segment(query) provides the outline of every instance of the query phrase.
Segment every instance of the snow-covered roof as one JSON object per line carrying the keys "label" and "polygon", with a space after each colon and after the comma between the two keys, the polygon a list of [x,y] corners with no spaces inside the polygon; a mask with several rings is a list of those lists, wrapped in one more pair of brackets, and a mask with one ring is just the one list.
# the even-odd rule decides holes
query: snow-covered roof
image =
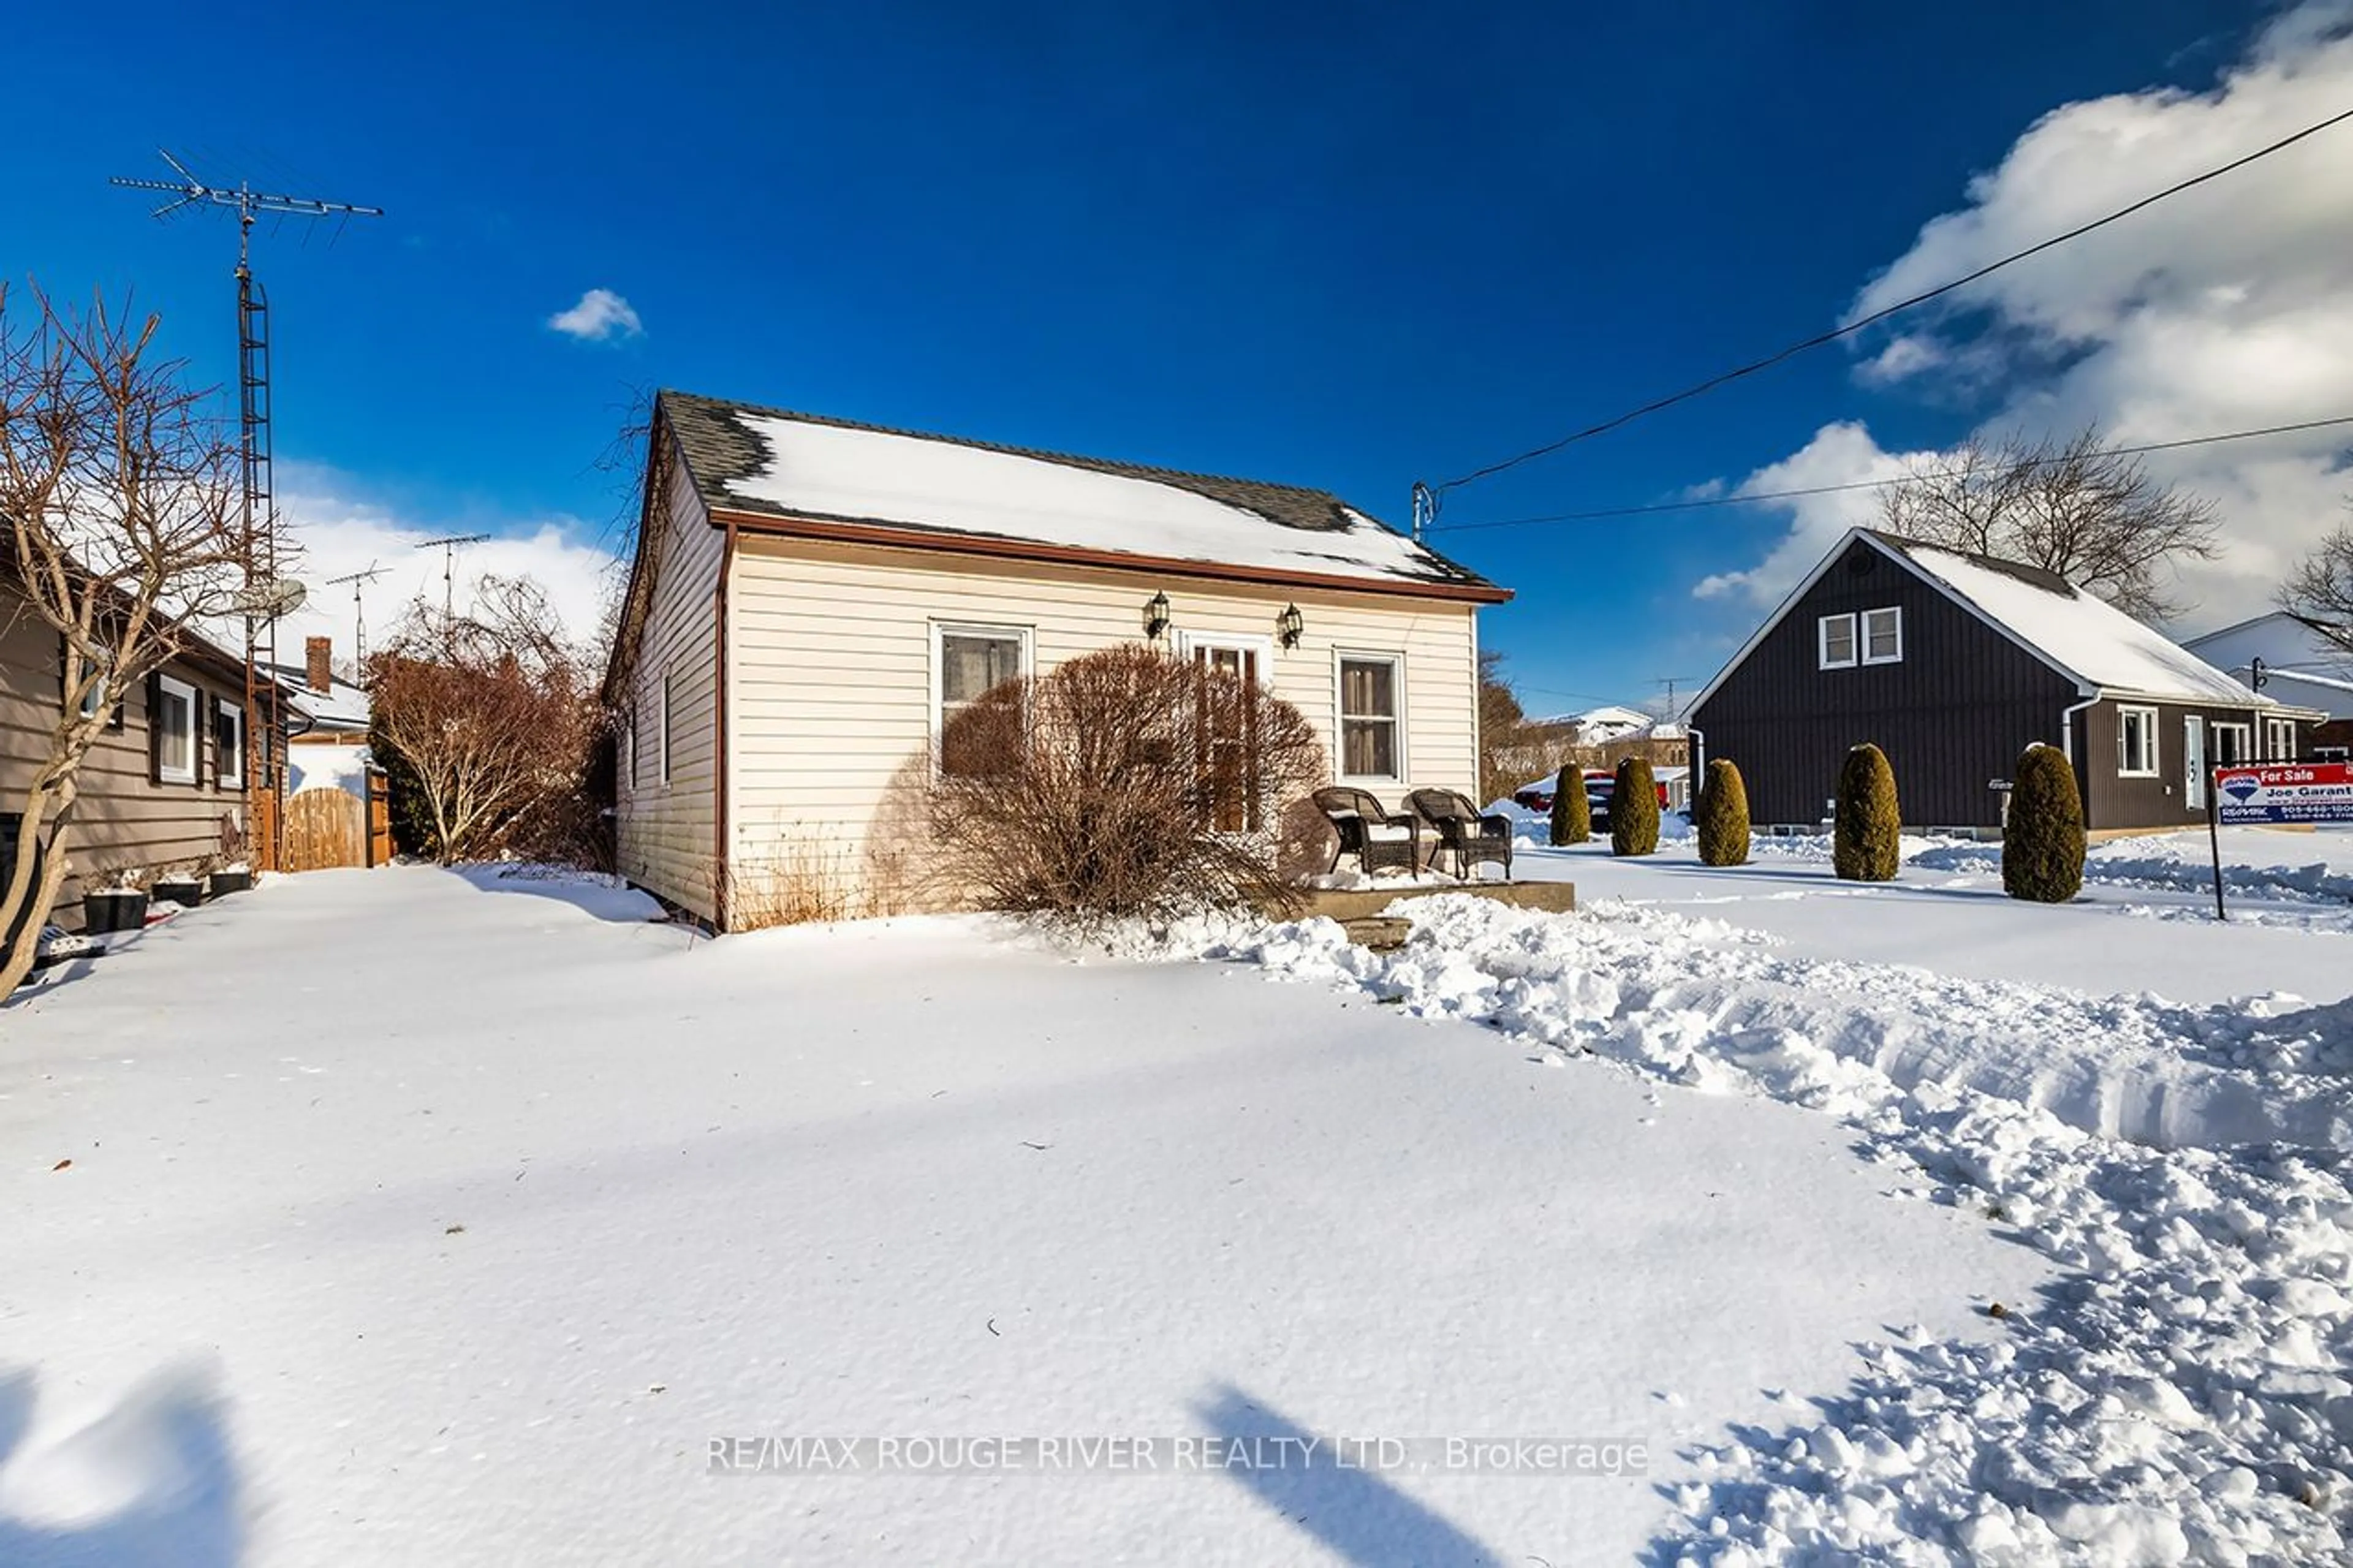
{"label": "snow-covered roof", "polygon": [[309,685],[306,666],[283,663],[263,667],[287,692],[291,706],[312,721],[313,728],[350,731],[366,730],[371,722],[370,699],[365,689],[332,676],[329,691],[322,692]]}
{"label": "snow-covered roof", "polygon": [[1935,584],[2085,687],[2099,689],[2103,693],[2241,705],[2272,705],[2235,679],[2138,620],[2055,574],[2026,565],[1963,553],[1871,531],[1858,531],[1909,561]]}
{"label": "snow-covered roof", "polygon": [[1156,563],[1196,563],[1270,574],[1350,580],[1394,591],[1432,587],[1458,597],[1500,600],[1509,594],[1326,492],[919,434],[665,391],[659,405],[704,504],[735,513],[863,527],[920,536],[989,542],[995,553],[1020,553],[1008,544],[1069,555],[1128,555]]}

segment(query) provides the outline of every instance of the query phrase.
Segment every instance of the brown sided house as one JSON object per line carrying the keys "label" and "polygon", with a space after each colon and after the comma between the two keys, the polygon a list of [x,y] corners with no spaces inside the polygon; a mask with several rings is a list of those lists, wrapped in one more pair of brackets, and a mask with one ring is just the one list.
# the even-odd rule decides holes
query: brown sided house
{"label": "brown sided house", "polygon": [[1960,553],[1859,528],[1845,535],[1704,689],[1690,714],[1703,759],[1726,758],[1740,765],[1756,824],[1813,829],[1824,819],[1844,753],[1867,741],[1888,754],[1906,822],[1927,827],[1999,828],[2006,784],[2021,752],[2035,742],[2062,746],[2073,763],[2091,829],[2165,829],[2204,820],[2211,768],[2233,763],[2295,759],[2319,713],[2264,698],[2094,595],[2036,567]]}
{"label": "brown sided house", "polygon": [[[248,818],[244,778],[248,730],[244,668],[239,656],[194,635],[183,652],[130,695],[84,763],[68,851],[73,867],[52,920],[72,930],[79,927],[81,892],[121,873],[186,868],[223,853],[225,843],[243,834]],[[0,845],[13,846],[23,795],[47,750],[64,694],[64,645],[58,633],[33,608],[12,576],[0,573]]]}
{"label": "brown sided house", "polygon": [[1177,655],[1255,675],[1318,726],[1338,782],[1363,785],[1397,810],[1414,786],[1477,787],[1476,612],[1510,595],[1324,492],[957,440],[665,392],[657,398],[637,556],[604,695],[622,719],[615,811],[619,869],[639,886],[723,928],[751,916],[747,903],[781,879],[818,879],[851,908],[890,908],[927,851],[920,825],[902,806],[925,791],[941,721],[993,684],[1147,634]]}

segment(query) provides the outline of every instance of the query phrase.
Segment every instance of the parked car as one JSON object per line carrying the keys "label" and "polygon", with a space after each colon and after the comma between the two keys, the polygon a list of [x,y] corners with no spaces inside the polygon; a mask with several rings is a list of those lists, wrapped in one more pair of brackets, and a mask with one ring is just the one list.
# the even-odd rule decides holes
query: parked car
{"label": "parked car", "polygon": [[[1609,824],[1609,808],[1614,793],[1615,773],[1608,770],[1588,770],[1584,775],[1590,821],[1595,831],[1606,829]],[[1555,795],[1555,779],[1548,777],[1520,787],[1511,797],[1514,804],[1533,812],[1549,813]],[[1660,805],[1663,811],[1668,805],[1668,788],[1662,782],[1657,785]]]}

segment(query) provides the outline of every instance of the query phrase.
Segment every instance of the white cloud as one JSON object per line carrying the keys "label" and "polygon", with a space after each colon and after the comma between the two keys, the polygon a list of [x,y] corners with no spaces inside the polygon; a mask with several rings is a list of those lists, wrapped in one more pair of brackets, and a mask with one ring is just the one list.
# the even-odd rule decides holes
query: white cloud
{"label": "white cloud", "polygon": [[443,596],[443,551],[419,549],[424,541],[454,533],[488,532],[492,537],[455,552],[455,601],[463,611],[484,574],[532,577],[545,590],[569,637],[583,644],[593,638],[617,566],[588,525],[565,514],[459,526],[402,515],[364,497],[347,476],[311,465],[279,464],[280,507],[301,558],[290,574],[309,589],[304,606],[280,621],[279,655],[289,663],[299,659],[306,636],[330,636],[339,662],[353,657],[354,629],[352,585],[330,585],[330,579],[382,566],[385,574],[364,586],[363,606],[371,647],[420,598],[438,607]]}
{"label": "white cloud", "polygon": [[575,305],[548,318],[549,328],[585,342],[608,342],[642,336],[644,331],[640,318],[626,298],[609,289],[595,288],[586,290]]}
{"label": "white cloud", "polygon": [[[1958,377],[2001,389],[1986,429],[2064,435],[2094,422],[2117,444],[2134,445],[2353,414],[2353,124],[2335,128],[2084,237],[2017,264],[1912,316],[1856,370],[1864,384],[1944,397]],[[2287,135],[2353,104],[2353,0],[2312,0],[2275,18],[2208,92],[2159,89],[2063,105],[2028,128],[1997,167],[1969,182],[1967,205],[1926,224],[1909,249],[1858,293],[1851,321]],[[2345,515],[2348,426],[2306,435],[2196,447],[2148,458],[2152,472],[2213,498],[2223,511],[2225,556],[2185,569],[2194,628],[2262,610],[2285,566]],[[1756,568],[1710,577],[1701,591],[1776,596],[1812,559],[1831,511],[1866,521],[1873,497],[1866,491],[1859,507],[1797,504],[1791,533]],[[1873,478],[1879,449],[1857,426],[1831,426],[1792,458],[1752,476],[1745,489],[1779,488],[1766,477],[1794,470]]]}
{"label": "white cloud", "polygon": [[[1876,521],[1880,493],[1872,489],[1850,489],[1801,497],[1781,504],[1794,516],[1790,531],[1758,564],[1746,570],[1715,574],[1694,586],[1694,595],[1704,598],[1745,595],[1762,603],[1774,603],[1810,569],[1849,528]],[[1824,426],[1802,450],[1753,473],[1736,488],[1736,493],[1807,489],[1877,481],[1895,477],[1906,466],[1906,457],[1883,452],[1861,423],[1847,422]]]}

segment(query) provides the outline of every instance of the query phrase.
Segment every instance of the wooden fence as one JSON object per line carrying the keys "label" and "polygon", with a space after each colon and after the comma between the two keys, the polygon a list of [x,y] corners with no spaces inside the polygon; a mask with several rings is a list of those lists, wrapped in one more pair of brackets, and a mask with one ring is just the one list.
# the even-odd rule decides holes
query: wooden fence
{"label": "wooden fence", "polygon": [[355,795],[341,788],[318,788],[299,792],[287,800],[284,814],[284,869],[292,872],[346,867],[364,867],[371,864],[366,805]]}

